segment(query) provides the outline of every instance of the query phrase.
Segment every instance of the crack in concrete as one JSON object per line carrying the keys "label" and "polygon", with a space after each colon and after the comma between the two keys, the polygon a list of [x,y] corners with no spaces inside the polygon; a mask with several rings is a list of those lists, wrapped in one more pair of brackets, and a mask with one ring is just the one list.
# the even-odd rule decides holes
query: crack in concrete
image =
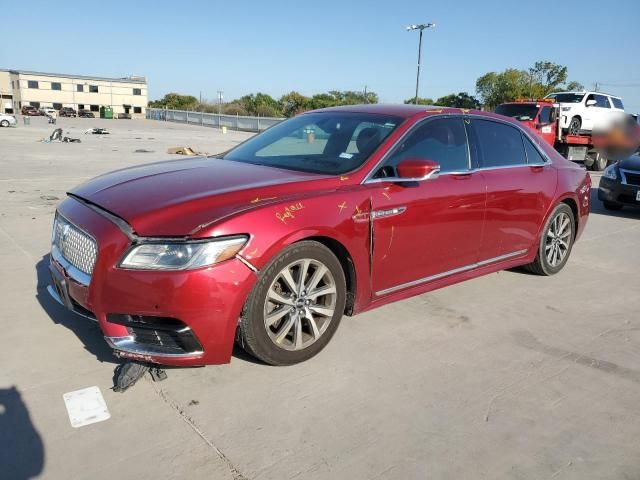
{"label": "crack in concrete", "polygon": [[152,384],[153,389],[164,402],[166,404],[178,413],[182,420],[206,443],[225,464],[229,470],[234,480],[248,480],[229,459],[206,435],[196,424],[194,420],[185,413],[183,408],[175,401],[162,388],[158,389]]}

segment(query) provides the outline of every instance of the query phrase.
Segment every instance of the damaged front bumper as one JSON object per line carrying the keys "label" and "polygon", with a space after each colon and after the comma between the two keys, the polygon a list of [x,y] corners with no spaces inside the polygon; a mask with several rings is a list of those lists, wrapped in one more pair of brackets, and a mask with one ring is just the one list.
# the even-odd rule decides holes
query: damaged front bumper
{"label": "damaged front bumper", "polygon": [[50,262],[52,283],[47,289],[54,300],[80,316],[98,322],[107,343],[118,357],[164,365],[187,366],[228,363],[231,357],[238,322],[244,302],[256,280],[256,273],[236,257],[214,266],[190,271],[146,271],[117,268],[121,255],[131,246],[131,240],[110,220],[73,199],[67,199],[59,207],[60,213],[69,221],[96,239],[98,246],[96,263],[91,277],[78,278],[72,266],[53,247]]}

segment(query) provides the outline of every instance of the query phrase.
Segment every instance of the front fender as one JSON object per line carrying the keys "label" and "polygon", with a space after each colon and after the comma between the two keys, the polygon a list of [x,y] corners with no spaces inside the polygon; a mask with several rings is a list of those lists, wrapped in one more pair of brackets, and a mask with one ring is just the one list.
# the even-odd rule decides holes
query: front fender
{"label": "front fender", "polygon": [[348,253],[354,265],[358,290],[356,294],[355,309],[367,302],[370,297],[370,241],[369,222],[370,188],[356,187],[317,195],[298,198],[289,198],[285,201],[266,204],[260,207],[246,211],[213,225],[198,234],[207,237],[240,234],[249,234],[249,240],[239,254],[259,270],[264,268],[277,254],[289,245],[305,239],[316,237],[324,237],[340,243]]}

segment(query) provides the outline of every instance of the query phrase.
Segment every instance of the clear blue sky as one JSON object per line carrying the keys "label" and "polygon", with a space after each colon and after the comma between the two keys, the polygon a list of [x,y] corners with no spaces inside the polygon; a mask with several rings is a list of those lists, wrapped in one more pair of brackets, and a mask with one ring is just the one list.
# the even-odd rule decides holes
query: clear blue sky
{"label": "clear blue sky", "polygon": [[428,1],[424,0],[362,0],[282,1],[278,0],[172,1],[2,1],[2,41],[0,45],[0,68],[8,68],[106,76],[145,75],[148,79],[150,100],[172,91],[215,99],[218,88],[224,90],[226,101],[257,90],[277,96],[295,89],[306,95],[334,89],[360,90],[365,86],[378,93],[382,102],[398,102],[413,95],[418,34],[403,30],[410,23],[435,22],[438,28],[425,32],[420,96],[436,98],[459,90],[473,93],[476,78],[489,71],[500,71],[507,67],[527,68],[538,60],[548,60],[568,66],[569,78],[592,88],[595,81],[603,83],[602,89],[623,96],[628,112],[640,112],[640,0],[529,2],[493,0]]}

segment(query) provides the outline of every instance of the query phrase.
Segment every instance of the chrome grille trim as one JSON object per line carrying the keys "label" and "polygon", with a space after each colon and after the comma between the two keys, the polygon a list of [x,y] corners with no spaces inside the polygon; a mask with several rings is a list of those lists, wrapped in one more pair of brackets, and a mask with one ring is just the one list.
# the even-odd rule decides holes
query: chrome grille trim
{"label": "chrome grille trim", "polygon": [[75,225],[70,222],[64,217],[58,213],[55,218],[53,227],[52,240],[52,256],[60,263],[64,266],[72,266],[83,276],[85,281],[91,278],[96,261],[97,255],[97,243],[93,237]]}

